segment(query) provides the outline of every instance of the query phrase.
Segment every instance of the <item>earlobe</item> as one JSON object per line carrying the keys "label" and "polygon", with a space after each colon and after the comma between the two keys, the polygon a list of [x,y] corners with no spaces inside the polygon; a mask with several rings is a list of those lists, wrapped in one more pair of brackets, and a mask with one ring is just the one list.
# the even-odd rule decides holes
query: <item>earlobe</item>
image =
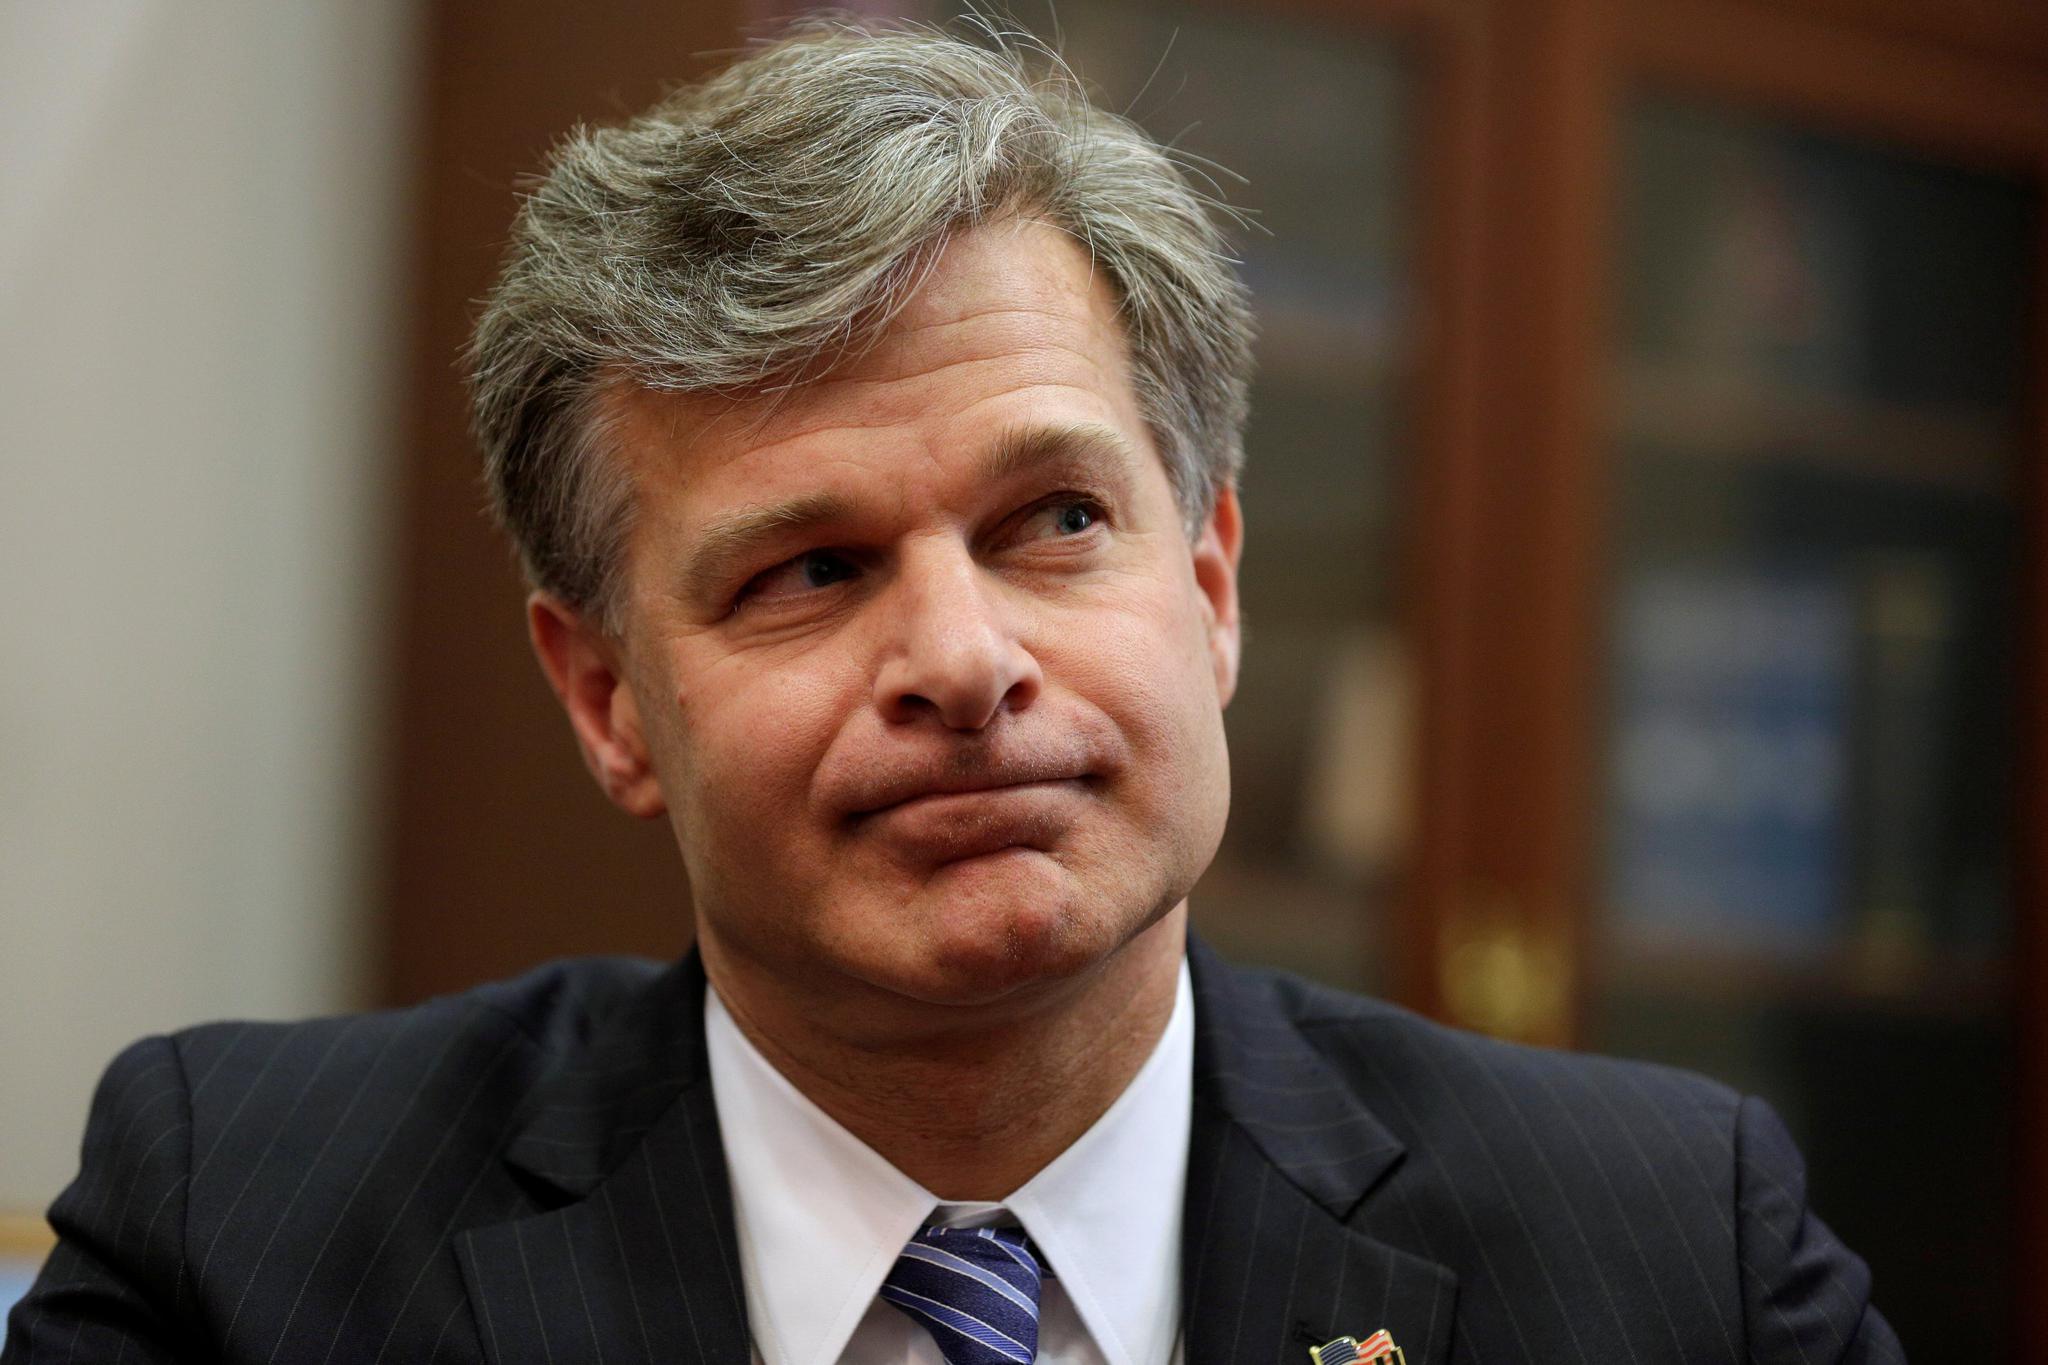
{"label": "earlobe", "polygon": [[626,680],[619,645],[584,616],[548,592],[536,591],[527,599],[529,634],[539,664],[567,715],[588,769],[611,802],[638,818],[654,818],[665,812],[665,801],[654,772],[635,695]]}
{"label": "earlobe", "polygon": [[1241,635],[1237,581],[1243,534],[1241,510],[1234,484],[1220,488],[1193,548],[1193,564],[1196,583],[1203,599],[1219,703],[1227,706],[1234,693],[1238,675]]}

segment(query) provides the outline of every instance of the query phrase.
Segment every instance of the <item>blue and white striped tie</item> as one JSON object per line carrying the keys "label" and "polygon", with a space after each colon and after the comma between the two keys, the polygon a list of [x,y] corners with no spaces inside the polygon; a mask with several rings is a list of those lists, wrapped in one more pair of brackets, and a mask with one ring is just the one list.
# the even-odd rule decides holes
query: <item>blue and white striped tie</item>
{"label": "blue and white striped tie", "polygon": [[879,1294],[929,1331],[949,1365],[996,1365],[1002,1361],[1028,1365],[1036,1356],[1041,1281],[1052,1275],[1021,1230],[925,1228],[911,1240],[883,1283]]}

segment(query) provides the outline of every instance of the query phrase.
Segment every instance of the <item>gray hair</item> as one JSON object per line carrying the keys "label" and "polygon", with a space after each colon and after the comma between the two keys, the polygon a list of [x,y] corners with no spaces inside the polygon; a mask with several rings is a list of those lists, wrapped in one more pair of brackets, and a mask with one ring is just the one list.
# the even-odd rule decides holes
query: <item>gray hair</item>
{"label": "gray hair", "polygon": [[734,395],[791,385],[878,339],[952,233],[1007,215],[1032,214],[1077,238],[1117,290],[1138,398],[1192,535],[1240,469],[1252,348],[1249,302],[1209,210],[1223,207],[1131,122],[1093,108],[1059,61],[1027,40],[987,29],[988,46],[929,29],[811,21],[617,128],[577,128],[560,143],[522,202],[504,269],[481,314],[470,351],[474,416],[495,513],[517,543],[529,580],[615,630],[623,546],[633,510],[624,461],[605,458],[610,391],[622,381],[659,391]]}

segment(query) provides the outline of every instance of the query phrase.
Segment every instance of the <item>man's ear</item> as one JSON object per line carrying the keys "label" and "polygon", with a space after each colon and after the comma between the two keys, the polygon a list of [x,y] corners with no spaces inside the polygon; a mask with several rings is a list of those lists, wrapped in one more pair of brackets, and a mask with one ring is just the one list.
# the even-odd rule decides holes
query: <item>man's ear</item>
{"label": "man's ear", "polygon": [[1226,707],[1234,694],[1239,666],[1241,633],[1237,581],[1243,534],[1241,511],[1235,485],[1227,485],[1219,490],[1193,546],[1193,566],[1197,587],[1202,595],[1219,699]]}
{"label": "man's ear", "polygon": [[536,590],[527,601],[530,638],[540,666],[566,712],[589,771],[610,800],[631,815],[650,819],[665,812],[665,800],[656,779],[635,697],[624,676],[620,644],[551,593]]}

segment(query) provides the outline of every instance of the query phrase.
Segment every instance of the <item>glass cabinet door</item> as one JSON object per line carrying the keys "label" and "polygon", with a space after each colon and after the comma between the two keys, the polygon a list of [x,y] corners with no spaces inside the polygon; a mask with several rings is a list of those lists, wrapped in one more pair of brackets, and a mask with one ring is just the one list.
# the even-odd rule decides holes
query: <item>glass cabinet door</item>
{"label": "glass cabinet door", "polygon": [[2015,984],[2012,978],[2014,789],[2028,375],[2039,204],[2033,184],[1696,104],[1644,99],[1627,112],[1621,167],[1620,308],[1612,393],[1613,546],[1608,581],[1600,970],[1587,1023],[1590,1046],[1696,1067],[1773,1101],[1809,1155],[1812,1202],[1877,1273],[1878,1299],[1912,1353],[2003,1360],[2011,1301]]}
{"label": "glass cabinet door", "polygon": [[1232,956],[1288,967],[1350,988],[1375,988],[1384,980],[1377,940],[1409,823],[1410,663],[1393,623],[1411,351],[1412,81],[1391,40],[1352,29],[1289,23],[1244,9],[1108,0],[1084,6],[1018,4],[1009,11],[1061,53],[1103,107],[1132,117],[1250,222],[1230,235],[1252,291],[1260,331],[1242,493],[1247,538],[1240,585],[1245,631],[1240,689],[1226,711],[1233,789],[1229,825],[1217,859],[1190,901],[1197,930]]}

